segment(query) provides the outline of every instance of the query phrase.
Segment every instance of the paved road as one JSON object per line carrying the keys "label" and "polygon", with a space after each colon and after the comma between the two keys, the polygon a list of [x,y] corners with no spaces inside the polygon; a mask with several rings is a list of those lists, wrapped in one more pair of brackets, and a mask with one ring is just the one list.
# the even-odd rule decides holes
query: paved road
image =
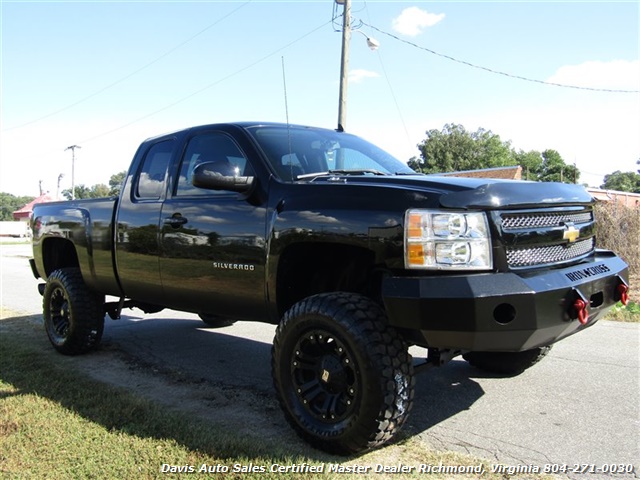
{"label": "paved road", "polygon": [[[520,376],[506,379],[484,374],[461,361],[454,361],[443,368],[432,370],[418,377],[415,403],[407,430],[432,447],[469,453],[506,465],[583,464],[635,464],[636,475],[617,475],[609,478],[640,478],[640,325],[602,321],[592,328],[557,344],[545,360]],[[196,316],[173,311],[164,311],[150,316],[138,311],[129,311],[121,321],[107,320],[104,341],[148,363],[179,371],[195,378],[202,378],[232,386],[248,387],[261,392],[273,393],[270,374],[270,349],[275,327],[248,322],[217,330],[206,329]],[[2,252],[0,302],[3,307],[28,313],[40,313],[41,301],[26,261],[30,251],[23,246],[0,245]],[[600,479],[608,476],[570,474],[570,478]],[[411,352],[418,357],[422,352],[417,348]]]}

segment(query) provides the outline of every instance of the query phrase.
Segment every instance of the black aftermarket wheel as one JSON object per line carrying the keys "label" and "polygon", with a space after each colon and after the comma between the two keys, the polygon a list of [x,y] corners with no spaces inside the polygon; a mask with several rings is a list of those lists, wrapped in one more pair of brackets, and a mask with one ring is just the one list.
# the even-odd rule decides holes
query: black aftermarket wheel
{"label": "black aftermarket wheel", "polygon": [[347,454],[381,445],[390,439],[400,428],[406,419],[413,401],[413,369],[407,346],[395,330],[387,325],[384,311],[370,299],[359,295],[342,293],[332,293],[310,297],[293,306],[278,327],[274,341],[272,365],[274,382],[281,406],[289,422],[302,438],[318,448],[334,453]]}
{"label": "black aftermarket wheel", "polygon": [[48,337],[55,349],[62,353],[71,355],[84,353],[92,349],[100,342],[104,327],[103,296],[88,289],[83,280],[78,268],[66,268],[54,271],[48,278],[43,295],[43,304],[44,324]]}

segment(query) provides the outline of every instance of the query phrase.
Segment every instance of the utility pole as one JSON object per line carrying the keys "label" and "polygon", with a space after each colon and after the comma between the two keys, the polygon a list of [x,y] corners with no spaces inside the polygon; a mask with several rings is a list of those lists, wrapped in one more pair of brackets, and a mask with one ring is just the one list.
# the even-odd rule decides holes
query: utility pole
{"label": "utility pole", "polygon": [[65,151],[70,150],[72,151],[72,166],[71,187],[71,199],[74,200],[75,198],[75,149],[77,149],[81,148],[81,147],[77,145],[73,145],[66,148]]}
{"label": "utility pole", "polygon": [[337,3],[344,3],[343,12],[342,43],[340,76],[339,99],[338,122],[338,131],[344,131],[346,124],[346,109],[347,87],[348,66],[349,54],[349,48],[351,32],[350,19],[351,0],[342,0]]}

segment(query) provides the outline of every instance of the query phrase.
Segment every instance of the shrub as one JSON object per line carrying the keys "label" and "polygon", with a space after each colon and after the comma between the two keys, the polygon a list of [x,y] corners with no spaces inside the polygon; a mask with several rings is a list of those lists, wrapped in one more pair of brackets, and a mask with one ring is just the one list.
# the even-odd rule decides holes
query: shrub
{"label": "shrub", "polygon": [[630,270],[630,275],[634,277],[640,275],[640,207],[632,208],[613,202],[601,202],[596,204],[595,212],[597,220],[596,234],[599,247],[614,251],[628,263]]}

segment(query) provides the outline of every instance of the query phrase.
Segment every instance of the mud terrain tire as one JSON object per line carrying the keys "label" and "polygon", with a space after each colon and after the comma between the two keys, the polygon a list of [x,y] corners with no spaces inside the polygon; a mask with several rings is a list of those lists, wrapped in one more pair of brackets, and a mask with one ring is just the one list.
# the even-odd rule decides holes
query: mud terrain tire
{"label": "mud terrain tire", "polygon": [[85,353],[97,346],[101,339],[104,327],[104,296],[90,290],[86,285],[78,268],[65,268],[54,271],[48,278],[43,295],[43,307],[44,325],[50,341],[56,350],[63,354],[72,355]]}
{"label": "mud terrain tire", "polygon": [[313,446],[330,453],[349,454],[373,448],[388,442],[402,427],[412,406],[414,391],[414,382],[412,360],[407,350],[407,345],[394,328],[388,326],[385,313],[379,305],[364,296],[348,293],[329,293],[309,297],[294,305],[285,315],[276,332],[272,352],[272,374],[279,401],[287,420],[298,434]]}

